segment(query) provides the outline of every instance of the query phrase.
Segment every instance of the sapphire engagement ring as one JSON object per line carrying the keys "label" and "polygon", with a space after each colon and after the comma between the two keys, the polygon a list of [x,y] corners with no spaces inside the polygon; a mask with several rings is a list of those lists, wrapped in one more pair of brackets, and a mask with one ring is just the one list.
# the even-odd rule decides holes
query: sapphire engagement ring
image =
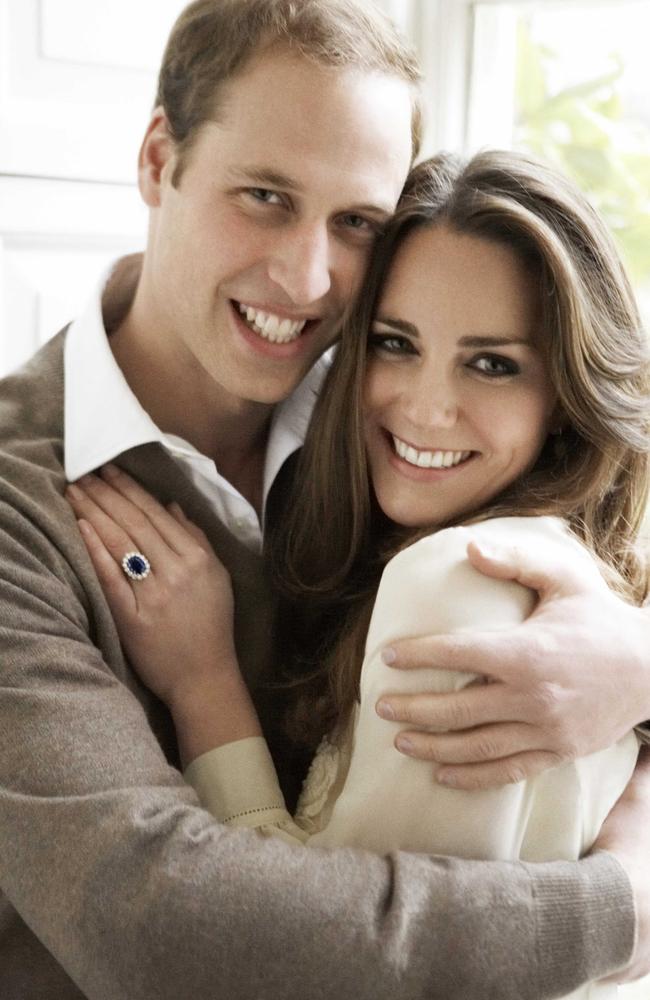
{"label": "sapphire engagement ring", "polygon": [[123,557],[121,565],[124,572],[132,581],[140,581],[145,579],[151,572],[151,567],[149,561],[142,553],[136,552],[129,552]]}

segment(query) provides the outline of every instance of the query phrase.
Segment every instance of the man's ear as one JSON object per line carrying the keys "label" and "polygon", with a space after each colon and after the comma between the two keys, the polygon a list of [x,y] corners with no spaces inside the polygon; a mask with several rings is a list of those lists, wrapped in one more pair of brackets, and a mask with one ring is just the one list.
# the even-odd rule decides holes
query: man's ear
{"label": "man's ear", "polygon": [[138,157],[138,185],[144,202],[151,208],[157,207],[160,203],[161,197],[162,175],[165,168],[173,169],[173,161],[175,157],[175,149],[165,113],[162,107],[157,107],[154,111],[143,140]]}

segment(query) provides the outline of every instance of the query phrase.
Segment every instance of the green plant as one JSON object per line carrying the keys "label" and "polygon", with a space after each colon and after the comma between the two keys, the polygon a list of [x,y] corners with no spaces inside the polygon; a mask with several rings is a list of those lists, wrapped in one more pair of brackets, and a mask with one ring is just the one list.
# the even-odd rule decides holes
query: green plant
{"label": "green plant", "polygon": [[606,219],[617,238],[633,280],[641,287],[650,287],[650,128],[626,115],[620,92],[620,84],[624,63],[620,54],[611,54],[612,69],[595,78],[552,92],[549,81],[559,57],[550,47],[536,43],[532,36],[529,21],[524,16],[519,20],[516,77],[517,115],[515,133],[515,143],[556,164],[579,184]]}

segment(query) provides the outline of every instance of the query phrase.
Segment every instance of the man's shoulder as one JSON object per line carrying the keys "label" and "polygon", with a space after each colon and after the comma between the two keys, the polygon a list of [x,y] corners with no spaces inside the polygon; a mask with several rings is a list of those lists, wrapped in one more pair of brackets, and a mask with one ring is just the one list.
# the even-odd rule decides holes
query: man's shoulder
{"label": "man's shoulder", "polygon": [[36,523],[40,518],[35,516],[38,509],[45,510],[61,502],[65,477],[63,466],[63,355],[64,334],[63,330],[35,354],[22,368],[0,380],[0,506],[3,510],[2,520],[4,524],[20,516]]}
{"label": "man's shoulder", "polygon": [[[63,350],[65,329],[47,343],[21,368],[0,380],[0,454],[3,466],[3,475],[7,470],[7,462],[13,458],[38,462],[46,459],[47,465],[60,463],[62,450],[64,385],[63,364]],[[38,448],[39,442],[43,445],[42,450]]]}

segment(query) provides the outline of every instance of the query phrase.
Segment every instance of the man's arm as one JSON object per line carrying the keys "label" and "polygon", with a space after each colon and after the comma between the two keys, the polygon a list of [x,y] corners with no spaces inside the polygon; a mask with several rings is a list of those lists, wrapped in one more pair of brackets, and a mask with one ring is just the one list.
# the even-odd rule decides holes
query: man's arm
{"label": "man's arm", "polygon": [[[379,714],[403,722],[411,744],[410,755],[436,762],[435,774],[438,781],[461,788],[481,788],[522,780],[558,763],[601,750],[650,717],[650,609],[628,605],[608,589],[590,559],[563,562],[515,549],[483,550],[471,545],[468,553],[474,566],[488,576],[515,580],[540,593],[540,601],[526,622],[505,632],[483,632],[409,639],[393,644],[385,659],[399,669],[437,668],[474,672],[487,676],[492,683],[470,687],[451,694],[398,696],[382,699],[390,709],[378,708]],[[409,724],[443,730],[437,733],[410,732]]]}
{"label": "man's arm", "polygon": [[469,1000],[494,993],[506,1000],[561,996],[583,982],[626,964],[633,949],[634,927],[631,887],[618,863],[608,853],[577,863],[542,866],[458,861],[404,854],[382,858],[353,851],[301,851],[243,830],[224,829],[199,807],[195,794],[166,762],[139,703],[111,671],[87,637],[93,627],[78,582],[59,551],[27,518],[7,513],[13,530],[0,534],[2,577],[0,584],[0,885],[6,898],[90,1000],[135,1000],[263,996],[268,1000],[297,996]]}
{"label": "man's arm", "polygon": [[622,983],[631,981],[648,974],[650,970],[650,896],[648,889],[650,882],[650,855],[648,851],[646,831],[650,828],[650,748],[642,748],[635,773],[627,789],[608,817],[594,846],[594,850],[610,851],[624,867],[631,880],[635,896],[635,905],[637,917],[637,936],[633,959],[625,971],[612,977],[613,981]]}

